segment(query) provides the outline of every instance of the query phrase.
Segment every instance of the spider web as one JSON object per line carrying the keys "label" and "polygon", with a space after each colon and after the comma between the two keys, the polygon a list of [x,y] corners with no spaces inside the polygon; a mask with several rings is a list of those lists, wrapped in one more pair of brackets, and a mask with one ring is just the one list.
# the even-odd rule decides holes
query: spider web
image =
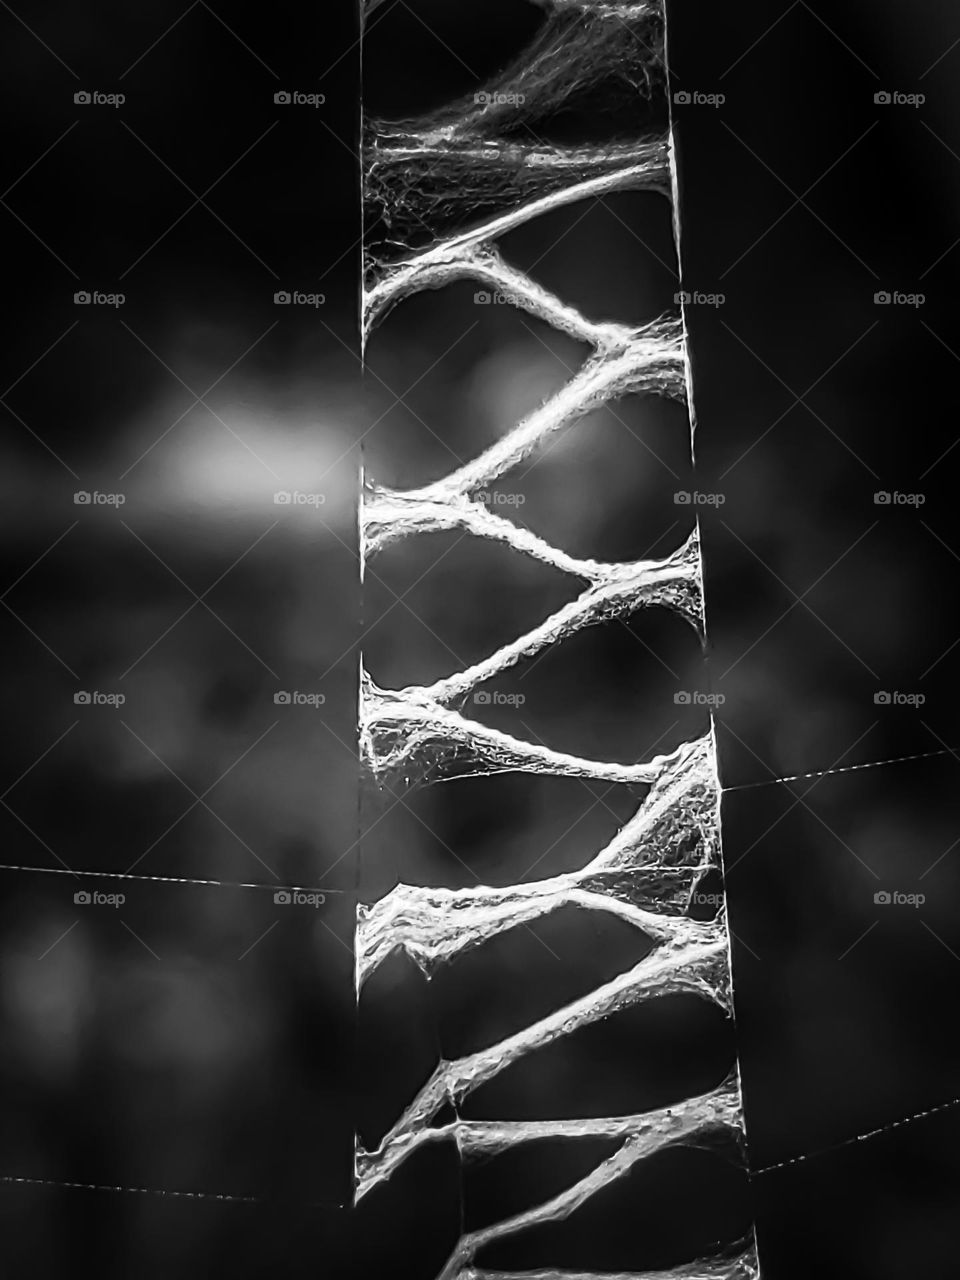
{"label": "spider web", "polygon": [[[641,328],[593,320],[502,260],[497,241],[510,230],[570,203],[619,191],[658,190],[676,205],[667,92],[665,23],[661,0],[619,4],[589,0],[541,0],[546,21],[522,56],[482,91],[414,121],[364,121],[363,174],[365,237],[362,340],[406,297],[468,278],[502,295],[510,304],[591,347],[589,358],[560,390],[478,456],[420,489],[396,490],[364,477],[359,508],[361,571],[383,548],[407,538],[453,529],[501,544],[581,580],[582,593],[531,630],[472,665],[427,685],[382,689],[360,659],[359,737],[362,761],[377,782],[400,785],[517,771],[648,786],[637,812],[609,843],[572,872],[530,883],[451,889],[398,884],[379,900],[357,908],[356,992],[389,956],[403,952],[429,976],[505,932],[567,906],[614,915],[642,933],[652,946],[645,958],[592,991],[494,1044],[452,1061],[443,1058],[374,1150],[356,1148],[356,1198],[369,1195],[426,1144],[454,1140],[462,1160],[550,1137],[617,1139],[616,1150],[564,1191],[522,1212],[461,1236],[439,1280],[511,1280],[477,1265],[477,1254],[488,1245],[544,1223],[562,1220],[658,1151],[725,1138],[743,1152],[744,1124],[738,1069],[709,1091],[665,1108],[633,1115],[529,1121],[464,1120],[458,1108],[467,1096],[524,1056],[622,1010],[682,992],[733,1014],[730,940],[725,910],[707,922],[690,917],[693,894],[705,875],[721,869],[716,743],[713,733],[646,761],[628,764],[576,757],[483,725],[463,714],[467,698],[482,683],[589,626],[652,608],[672,610],[704,636],[703,581],[697,530],[664,559],[614,564],[577,558],[487,508],[483,489],[538,453],[550,439],[597,408],[629,394],[667,397],[686,404],[693,427],[683,314],[665,315]],[[753,1234],[713,1257],[630,1278],[643,1280],[757,1280],[759,1267]],[[606,138],[544,141],[539,135],[553,123],[598,116]],[[625,101],[648,126],[639,136],[622,136],[617,122]],[[525,1280],[602,1280],[580,1271],[524,1272]],[[367,0],[368,18],[380,0]]]}

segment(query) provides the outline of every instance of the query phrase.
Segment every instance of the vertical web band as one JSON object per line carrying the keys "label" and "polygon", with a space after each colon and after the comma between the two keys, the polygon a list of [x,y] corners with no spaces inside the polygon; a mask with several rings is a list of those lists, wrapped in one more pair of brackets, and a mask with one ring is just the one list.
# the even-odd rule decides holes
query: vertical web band
{"label": "vertical web band", "polygon": [[[692,450],[694,418],[683,310],[638,327],[592,320],[505,261],[497,244],[508,231],[563,206],[622,191],[655,190],[671,201],[679,259],[679,222],[667,86],[663,0],[538,0],[546,11],[543,26],[522,56],[485,90],[415,121],[363,120],[364,275],[362,293],[362,343],[392,310],[412,295],[468,278],[591,349],[587,360],[562,388],[477,456],[423,488],[397,490],[364,476],[359,511],[361,571],[388,545],[432,532],[455,530],[504,545],[580,581],[580,595],[526,633],[472,665],[426,685],[384,689],[360,659],[359,736],[362,765],[373,780],[394,787],[512,771],[648,787],[634,815],[604,848],[585,852],[580,869],[537,881],[459,889],[398,884],[382,897],[358,907],[355,941],[357,994],[387,957],[404,953],[427,977],[506,932],[565,907],[612,915],[642,933],[652,947],[639,963],[518,1032],[457,1060],[442,1059],[375,1148],[356,1150],[356,1199],[372,1195],[415,1152],[430,1143],[454,1141],[463,1159],[545,1139],[616,1139],[614,1152],[562,1192],[512,1217],[463,1234],[441,1273],[442,1280],[506,1280],[507,1273],[483,1269],[484,1248],[540,1224],[563,1220],[642,1161],[676,1146],[703,1146],[724,1138],[743,1152],[743,1109],[737,1068],[707,1092],[643,1114],[527,1121],[465,1120],[458,1109],[463,1100],[520,1058],[623,1010],[676,994],[695,996],[733,1015],[730,941],[725,907],[709,921],[692,917],[691,902],[704,877],[721,871],[720,806],[715,735],[711,732],[651,759],[625,765],[562,752],[479,723],[463,711],[478,686],[587,627],[652,609],[671,610],[704,637],[703,576],[697,528],[665,558],[619,563],[577,558],[488,508],[483,491],[588,414],[627,395],[662,396],[687,405]],[[635,138],[602,144],[542,142],[540,127],[576,99],[603,85],[616,101],[631,97],[660,121]],[[756,1280],[759,1270],[753,1233],[707,1258],[636,1276],[636,1280]],[[580,1270],[545,1270],[535,1274],[571,1280],[602,1280]],[[367,0],[366,19],[380,2]]]}

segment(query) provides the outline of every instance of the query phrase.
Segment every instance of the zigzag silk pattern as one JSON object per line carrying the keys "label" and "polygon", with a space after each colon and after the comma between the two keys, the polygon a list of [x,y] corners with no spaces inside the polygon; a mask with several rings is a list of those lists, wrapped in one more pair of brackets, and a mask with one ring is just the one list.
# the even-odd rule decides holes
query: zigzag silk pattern
{"label": "zigzag silk pattern", "polygon": [[[361,571],[390,543],[453,529],[502,544],[580,581],[581,594],[525,634],[476,663],[425,686],[382,689],[360,659],[359,736],[362,765],[374,780],[396,786],[517,771],[648,787],[634,815],[604,848],[585,852],[581,869],[537,881],[456,889],[396,884],[382,899],[359,906],[355,940],[356,993],[387,958],[403,952],[428,978],[460,956],[564,906],[613,915],[642,933],[652,946],[640,963],[516,1033],[457,1060],[442,1059],[375,1148],[356,1147],[355,1199],[372,1196],[412,1154],[427,1144],[454,1141],[463,1159],[545,1139],[615,1138],[615,1151],[559,1194],[489,1226],[463,1232],[438,1280],[759,1280],[754,1236],[721,1245],[716,1254],[665,1270],[620,1274],[554,1269],[517,1273],[486,1270],[478,1257],[486,1247],[536,1226],[565,1219],[640,1163],[671,1147],[726,1142],[743,1155],[744,1127],[738,1068],[703,1094],[642,1114],[529,1121],[465,1120],[457,1109],[466,1097],[525,1055],[628,1008],[676,994],[696,996],[733,1017],[730,944],[725,908],[712,921],[692,918],[691,899],[706,875],[721,871],[720,801],[714,733],[642,762],[621,764],[556,751],[479,723],[464,713],[468,699],[483,683],[587,627],[649,609],[671,610],[704,635],[702,568],[697,530],[663,559],[619,564],[576,558],[490,509],[484,491],[588,414],[627,395],[663,396],[687,405],[692,450],[691,380],[682,312],[637,327],[591,320],[504,260],[497,243],[508,231],[563,206],[622,191],[650,190],[671,201],[679,260],[679,224],[667,88],[665,19],[662,0],[538,0],[545,13],[540,31],[516,62],[481,92],[415,121],[363,121],[362,174],[365,224],[381,233],[365,241],[362,342],[392,310],[414,294],[466,279],[591,348],[586,361],[563,387],[471,461],[425,487],[400,491],[363,477],[359,511]],[[602,85],[605,102],[660,108],[664,127],[602,145],[546,143],[537,134],[546,121]],[[366,21],[382,0],[366,0]]]}

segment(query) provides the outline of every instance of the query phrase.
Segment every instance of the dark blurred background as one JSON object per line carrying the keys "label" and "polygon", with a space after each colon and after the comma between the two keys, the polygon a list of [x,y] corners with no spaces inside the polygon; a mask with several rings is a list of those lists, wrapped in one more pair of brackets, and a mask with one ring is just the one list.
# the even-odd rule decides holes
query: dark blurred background
{"label": "dark blurred background", "polygon": [[[362,384],[357,339],[359,22],[353,4],[191,5],[5,8],[7,342],[2,350],[5,714],[0,931],[0,1189],[8,1275],[436,1275],[468,1213],[509,1211],[569,1181],[579,1155],[460,1175],[453,1151],[431,1150],[350,1215],[353,1126],[366,1135],[390,1123],[432,1066],[636,961],[636,938],[562,912],[428,989],[410,966],[384,970],[354,1028],[351,939],[355,894],[378,895],[398,878],[427,883],[504,883],[582,865],[634,810],[638,794],[550,779],[465,780],[398,798],[359,786],[355,753],[357,648],[384,685],[441,676],[535,624],[577,586],[505,550],[434,536],[385,554],[360,601],[354,525],[360,439],[373,478],[406,485],[445,473],[561,385],[585,352],[511,309],[477,307],[467,284],[404,304],[373,339]],[[681,191],[684,288],[704,297],[688,307],[698,420],[695,473],[677,407],[629,400],[564,434],[540,462],[503,485],[508,513],[573,554],[618,560],[667,553],[688,533],[694,513],[673,495],[702,493],[710,677],[691,629],[658,614],[587,631],[497,687],[526,701],[493,717],[517,733],[581,755],[641,760],[706,728],[705,712],[674,697],[706,686],[725,699],[717,710],[738,1028],[752,1167],[756,1172],[940,1104],[960,1093],[960,1053],[949,1012],[960,953],[952,677],[956,667],[955,392],[960,22],[948,3],[743,4],[734,9],[671,0],[669,18]],[[627,1182],[623,1200],[493,1265],[633,1270],[691,1256],[755,1213],[765,1276],[952,1277],[959,1121],[951,1110],[783,1169],[720,1180],[702,1152]],[[654,195],[626,194],[552,214],[503,241],[506,257],[593,317],[642,322],[671,307],[677,287],[668,205]],[[703,1012],[669,1009],[606,1027],[480,1104],[629,1110],[716,1083],[735,1052],[730,1029]],[[475,88],[519,53],[544,16],[523,0],[386,0],[366,43],[367,107],[386,116],[425,110]],[[929,752],[937,757],[784,784],[772,780]],[[324,894],[322,904],[274,901],[289,885]],[[74,900],[81,893],[126,895],[122,905]]]}
{"label": "dark blurred background", "polygon": [[[210,1197],[254,1197],[284,1217],[306,1206],[345,1204],[352,1197],[352,939],[357,821],[355,710],[358,579],[355,555],[356,444],[362,419],[356,335],[358,22],[352,7],[148,5],[36,5],[3,11],[7,337],[3,352],[4,706],[3,858],[2,883],[2,1175],[48,1183],[2,1187],[8,1274],[198,1275],[282,1265],[258,1205]],[[325,894],[322,905],[273,900],[289,885]],[[58,1183],[149,1188],[151,1195],[63,1189]],[[66,869],[154,876],[157,881],[67,875]],[[82,893],[126,896],[122,905],[74,900]],[[207,1199],[166,1198],[152,1191],[196,1192]]]}

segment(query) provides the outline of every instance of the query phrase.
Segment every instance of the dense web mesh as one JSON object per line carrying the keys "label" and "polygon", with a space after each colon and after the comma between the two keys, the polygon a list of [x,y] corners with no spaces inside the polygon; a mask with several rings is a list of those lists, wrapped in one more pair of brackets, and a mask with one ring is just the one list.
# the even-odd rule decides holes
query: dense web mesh
{"label": "dense web mesh", "polygon": [[[382,689],[361,663],[359,726],[362,759],[373,778],[393,786],[512,771],[638,784],[649,788],[634,817],[578,870],[532,882],[458,889],[398,884],[378,901],[359,906],[356,933],[356,992],[388,957],[406,954],[427,976],[503,933],[565,907],[610,914],[639,931],[651,946],[643,959],[581,997],[497,1042],[453,1061],[443,1058],[374,1150],[356,1151],[356,1196],[373,1194],[412,1154],[428,1144],[454,1140],[462,1157],[496,1154],[544,1138],[616,1139],[616,1149],[566,1190],[523,1212],[462,1235],[441,1273],[441,1280],[510,1280],[511,1273],[486,1271],[476,1260],[486,1246],[540,1224],[563,1220],[642,1161],[672,1146],[703,1146],[720,1137],[742,1147],[743,1113],[737,1069],[713,1089],[668,1107],[631,1115],[543,1120],[466,1120],[458,1104],[522,1057],[620,1011],[676,994],[691,995],[733,1015],[729,938],[725,909],[708,921],[691,915],[693,895],[705,876],[720,870],[719,797],[714,733],[646,761],[624,764],[569,755],[481,724],[464,713],[468,698],[483,683],[587,627],[652,608],[672,610],[703,636],[702,568],[696,531],[665,558],[620,564],[578,558],[490,510],[483,490],[596,408],[632,393],[688,401],[689,367],[682,316],[670,314],[639,328],[591,320],[501,259],[496,243],[506,232],[559,206],[617,190],[655,189],[670,198],[673,189],[662,3],[541,0],[545,23],[523,56],[483,91],[417,120],[365,122],[363,168],[366,224],[363,338],[405,297],[467,278],[504,295],[515,306],[593,349],[585,363],[560,390],[473,460],[432,484],[402,492],[365,479],[360,506],[361,565],[400,539],[453,529],[501,544],[582,581],[582,593],[533,629],[467,668],[424,686]],[[706,1260],[630,1276],[631,1280],[754,1280],[760,1275],[752,1237]],[[619,1280],[553,1269],[523,1273],[525,1280]],[[585,122],[599,119],[607,137],[582,137]],[[618,121],[625,105],[632,111],[634,134],[625,136]]]}
{"label": "dense web mesh", "polygon": [[[659,3],[625,5],[569,3],[549,6],[545,24],[521,58],[482,91],[417,120],[371,121],[365,130],[364,192],[370,227],[379,223],[383,246],[367,253],[367,269],[374,275],[385,256],[430,243],[441,244],[465,218],[517,210],[530,201],[550,199],[563,204],[576,187],[591,180],[605,182],[609,190],[627,186],[667,189],[670,180],[665,118],[645,137],[620,140],[611,136],[610,119],[620,107],[635,126],[638,112],[650,114],[652,127],[659,106],[664,117],[663,24]],[[603,120],[605,137],[591,140],[590,121]],[[575,141],[553,141],[546,137],[559,126]]]}

